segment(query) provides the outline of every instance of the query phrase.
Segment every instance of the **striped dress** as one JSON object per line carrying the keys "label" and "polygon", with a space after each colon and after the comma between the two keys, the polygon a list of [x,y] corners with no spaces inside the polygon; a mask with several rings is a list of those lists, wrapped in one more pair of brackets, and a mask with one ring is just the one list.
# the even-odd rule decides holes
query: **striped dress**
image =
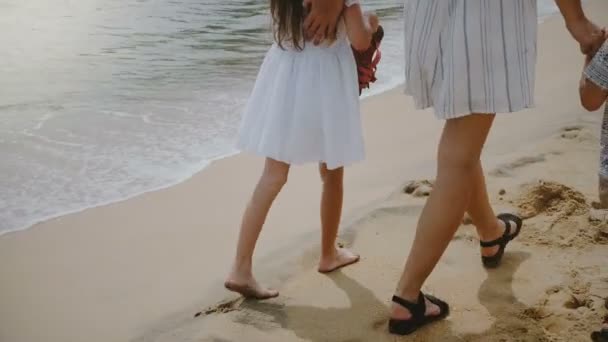
{"label": "striped dress", "polygon": [[[592,82],[603,90],[608,92],[608,41],[606,41],[598,51],[584,71],[584,75],[586,79]],[[600,160],[600,176],[604,182],[608,184],[608,102],[605,106],[605,110],[602,124],[600,145],[601,143]],[[604,190],[608,193],[608,188]]]}
{"label": "striped dress", "polygon": [[433,107],[437,118],[451,119],[477,113],[496,113],[515,112],[533,106],[536,56],[537,22],[537,0],[405,0],[405,25],[406,93],[413,96],[417,109]]}

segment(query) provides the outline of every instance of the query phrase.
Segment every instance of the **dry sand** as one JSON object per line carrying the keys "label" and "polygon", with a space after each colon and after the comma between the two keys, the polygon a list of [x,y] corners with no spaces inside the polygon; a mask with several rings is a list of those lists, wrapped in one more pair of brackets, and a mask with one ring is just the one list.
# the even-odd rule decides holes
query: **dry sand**
{"label": "dry sand", "polygon": [[604,312],[604,298],[608,297],[608,230],[607,211],[591,209],[591,204],[595,194],[594,167],[597,157],[597,119],[589,116],[589,121],[566,129],[572,133],[565,138],[561,131],[530,148],[520,155],[490,171],[489,188],[496,210],[518,213],[527,218],[520,239],[511,244],[500,269],[486,271],[481,266],[476,235],[472,227],[463,225],[424,289],[439,294],[451,303],[453,310],[449,319],[410,337],[400,339],[386,334],[388,302],[413,238],[413,230],[425,199],[406,193],[409,183],[396,189],[394,193],[349,228],[345,243],[365,256],[360,263],[329,276],[317,274],[308,256],[301,259],[301,271],[281,285],[282,297],[264,302],[246,301],[235,298],[204,309],[199,316],[169,331],[142,340],[163,341],[476,341],[587,341],[590,333],[597,326]]}
{"label": "dry sand", "polygon": [[[262,167],[260,159],[243,155],[222,160],[180,185],[125,201],[42,223],[26,231],[0,237],[0,342],[191,341],[394,341],[386,332],[387,306],[412,239],[417,218],[425,199],[402,192],[408,181],[433,178],[434,152],[442,124],[428,112],[414,111],[411,102],[397,90],[367,99],[363,104],[368,160],[347,170],[345,214],[342,241],[364,256],[361,263],[328,277],[314,272],[318,237],[318,180],[315,165],[294,169],[288,186],[272,210],[255,259],[261,280],[280,288],[281,298],[265,302],[244,302],[225,292],[220,284],[231,262],[240,215]],[[582,113],[576,91],[582,59],[574,42],[569,38],[559,17],[541,24],[540,35],[536,109],[498,118],[484,156],[493,203],[500,210],[516,210],[528,217],[521,238],[512,244],[501,268],[487,273],[481,266],[475,234],[470,226],[463,226],[425,288],[453,304],[451,318],[404,341],[584,341],[602,315],[603,298],[608,296],[608,225],[605,212],[590,209],[596,195],[599,113]],[[591,16],[608,12],[608,1],[596,0],[587,4]]]}

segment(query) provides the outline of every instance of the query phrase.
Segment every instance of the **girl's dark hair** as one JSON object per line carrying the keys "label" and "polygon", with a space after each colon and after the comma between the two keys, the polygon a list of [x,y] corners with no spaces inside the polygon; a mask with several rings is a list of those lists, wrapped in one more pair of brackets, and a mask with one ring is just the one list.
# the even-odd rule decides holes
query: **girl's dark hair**
{"label": "girl's dark hair", "polygon": [[302,29],[303,19],[305,15],[305,10],[301,0],[270,0],[270,6],[274,27],[274,38],[278,45],[282,48],[285,41],[289,41],[298,50],[302,50],[304,45],[303,33]]}

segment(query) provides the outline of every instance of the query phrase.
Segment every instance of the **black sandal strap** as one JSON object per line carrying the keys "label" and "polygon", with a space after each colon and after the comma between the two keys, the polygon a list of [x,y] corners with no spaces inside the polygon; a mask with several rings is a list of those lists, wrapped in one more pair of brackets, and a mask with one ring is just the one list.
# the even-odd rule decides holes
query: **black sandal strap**
{"label": "black sandal strap", "polygon": [[[480,241],[480,245],[484,248],[497,246],[501,246],[505,245],[512,240],[518,236],[521,230],[523,224],[521,218],[515,215],[511,214],[501,214],[496,217],[500,220],[505,223],[505,231],[502,236],[494,240],[490,241]],[[512,229],[510,228],[512,227],[511,222],[513,222],[517,225],[514,233],[511,233]]]}
{"label": "black sandal strap", "polygon": [[392,301],[397,304],[407,309],[412,315],[412,319],[417,320],[424,318],[426,311],[426,303],[424,294],[421,292],[416,303],[409,301],[395,295],[392,297]]}
{"label": "black sandal strap", "polygon": [[508,240],[510,235],[511,229],[510,223],[505,221],[506,227],[506,228],[502,236],[494,240],[490,241],[481,241],[480,239],[480,245],[485,248],[489,247],[500,246],[505,244],[510,240]]}
{"label": "black sandal strap", "polygon": [[608,329],[602,329],[598,331],[594,331],[591,335],[591,337],[592,341],[597,342],[604,342],[608,341]]}
{"label": "black sandal strap", "polygon": [[516,226],[515,228],[515,232],[511,234],[511,231],[507,236],[508,239],[507,242],[512,240],[516,238],[519,234],[522,228],[523,224],[523,222],[521,218],[513,214],[505,213],[497,215],[497,218],[504,222],[506,226],[511,227],[510,222],[514,222]]}
{"label": "black sandal strap", "polygon": [[[402,335],[408,335],[414,332],[420,328],[426,325],[443,319],[449,315],[450,311],[449,305],[445,302],[433,296],[420,293],[417,304],[409,301],[408,301],[396,296],[393,297],[393,302],[398,304],[409,310],[412,315],[409,319],[405,320],[401,319],[389,319],[389,331],[391,334]],[[430,316],[426,316],[426,300],[428,300],[439,307],[440,311],[438,315]]]}

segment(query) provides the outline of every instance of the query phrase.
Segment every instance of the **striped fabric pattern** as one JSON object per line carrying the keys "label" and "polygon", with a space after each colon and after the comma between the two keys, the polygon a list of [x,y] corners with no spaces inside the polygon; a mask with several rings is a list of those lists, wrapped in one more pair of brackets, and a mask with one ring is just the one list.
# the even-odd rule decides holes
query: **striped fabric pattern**
{"label": "striped fabric pattern", "polygon": [[[584,74],[587,79],[595,84],[599,87],[605,90],[608,90],[608,41],[606,41],[599,50],[585,69]],[[605,107],[602,125],[600,143],[601,147],[600,152],[600,168],[599,173],[602,178],[608,179],[608,102]]]}
{"label": "striped fabric pattern", "polygon": [[585,69],[584,73],[586,78],[588,79],[599,87],[605,90],[608,90],[608,41],[606,41],[599,50]]}
{"label": "striped fabric pattern", "polygon": [[502,113],[519,111],[533,106],[536,56],[537,16],[537,0],[405,0],[405,27],[406,93],[414,97],[417,109],[433,107],[438,118],[450,119],[477,113]]}
{"label": "striped fabric pattern", "polygon": [[604,114],[602,124],[600,140],[600,168],[599,173],[603,178],[608,179],[608,102],[605,106]]}

